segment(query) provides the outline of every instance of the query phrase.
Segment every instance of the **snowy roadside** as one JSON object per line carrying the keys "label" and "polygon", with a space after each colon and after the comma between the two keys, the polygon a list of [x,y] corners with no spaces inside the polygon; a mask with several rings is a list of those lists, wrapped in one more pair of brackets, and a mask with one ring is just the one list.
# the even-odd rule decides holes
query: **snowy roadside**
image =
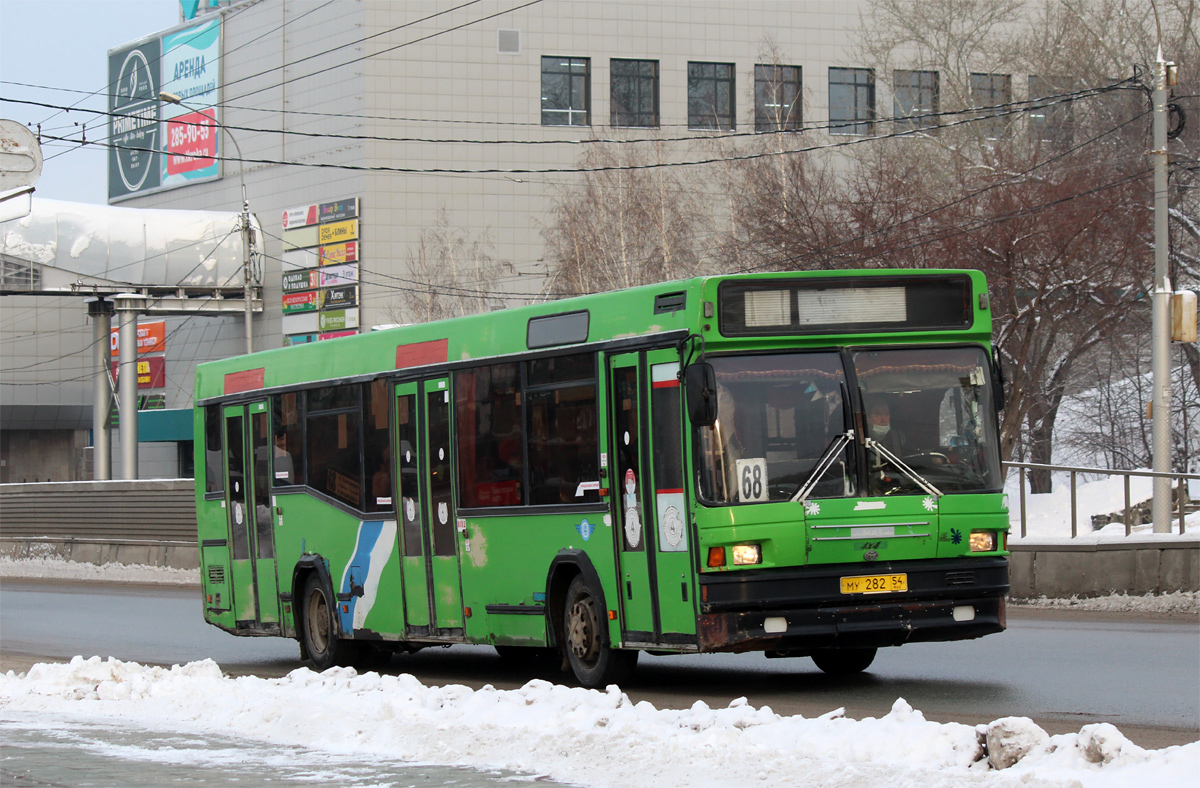
{"label": "snowy roadside", "polygon": [[[0,557],[0,579],[43,579],[179,586],[200,585],[199,571],[142,565],[109,564],[99,565],[66,561],[58,558],[43,558],[18,560]],[[1152,614],[1200,614],[1200,592],[1184,591],[1159,595],[1133,596],[1117,594],[1093,598],[1048,599],[1044,597],[1035,599],[1010,599],[1011,606],[1106,612],[1123,612]]]}
{"label": "snowy roadside", "polygon": [[900,698],[882,718],[850,719],[840,709],[815,718],[783,716],[740,699],[716,710],[701,702],[682,710],[659,709],[647,702],[634,703],[614,685],[603,691],[570,688],[535,679],[517,690],[424,685],[411,675],[383,676],[338,667],[320,674],[301,668],[281,678],[226,677],[212,660],[167,669],[78,656],[68,664],[37,664],[25,674],[0,674],[0,719],[60,718],[183,733],[221,733],[260,742],[419,763],[505,769],[585,786],[638,788],[682,783],[702,788],[754,784],[838,788],[886,786],[1013,788],[1024,786],[1099,788],[1139,785],[1187,785],[1200,773],[1200,742],[1157,750],[1143,750],[1109,723],[1083,725],[1080,732],[1051,736],[1027,718],[1003,718],[982,726],[931,722]]}

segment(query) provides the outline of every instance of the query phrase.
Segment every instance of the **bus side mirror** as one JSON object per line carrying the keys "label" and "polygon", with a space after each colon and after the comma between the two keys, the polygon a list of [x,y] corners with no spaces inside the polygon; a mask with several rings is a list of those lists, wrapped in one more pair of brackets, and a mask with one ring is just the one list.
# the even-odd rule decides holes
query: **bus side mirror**
{"label": "bus side mirror", "polygon": [[997,413],[1006,407],[1006,382],[1004,372],[998,352],[993,349],[992,378],[992,385]]}
{"label": "bus side mirror", "polygon": [[717,393],[715,373],[711,365],[703,361],[687,366],[685,383],[689,419],[694,426],[712,426],[717,420]]}

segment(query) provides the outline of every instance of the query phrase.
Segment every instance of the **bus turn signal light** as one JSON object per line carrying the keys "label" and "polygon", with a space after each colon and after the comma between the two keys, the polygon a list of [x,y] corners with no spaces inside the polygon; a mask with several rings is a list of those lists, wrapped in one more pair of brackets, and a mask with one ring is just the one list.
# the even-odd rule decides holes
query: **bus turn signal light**
{"label": "bus turn signal light", "polygon": [[709,547],[707,565],[710,569],[725,566],[725,547]]}

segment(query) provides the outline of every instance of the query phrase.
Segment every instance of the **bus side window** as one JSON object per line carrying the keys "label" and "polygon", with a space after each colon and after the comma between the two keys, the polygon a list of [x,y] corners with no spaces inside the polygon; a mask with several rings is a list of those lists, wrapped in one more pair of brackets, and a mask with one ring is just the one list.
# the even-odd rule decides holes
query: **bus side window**
{"label": "bus side window", "polygon": [[385,380],[379,379],[364,386],[364,458],[366,465],[366,476],[369,483],[366,498],[366,512],[386,512],[394,510],[392,491],[391,449],[389,443],[390,438],[388,425],[390,389]]}
{"label": "bus side window", "polygon": [[521,428],[523,417],[519,365],[515,363],[505,363],[459,371],[455,374],[456,414],[460,507],[520,506],[523,502],[523,489],[525,472],[524,451]]}
{"label": "bus side window", "polygon": [[[363,477],[361,463],[360,403],[356,384],[312,390],[308,394],[308,410],[305,428],[306,449],[305,456],[309,476],[308,485],[313,489],[358,509],[362,509]],[[314,411],[319,407],[324,411]]]}
{"label": "bus side window", "polygon": [[277,486],[303,484],[305,480],[304,469],[302,404],[303,400],[303,392],[292,392],[273,396],[273,427],[272,448],[273,460],[272,485]]}
{"label": "bus side window", "polygon": [[205,493],[222,493],[224,489],[222,454],[222,434],[220,405],[210,405],[205,408]]}

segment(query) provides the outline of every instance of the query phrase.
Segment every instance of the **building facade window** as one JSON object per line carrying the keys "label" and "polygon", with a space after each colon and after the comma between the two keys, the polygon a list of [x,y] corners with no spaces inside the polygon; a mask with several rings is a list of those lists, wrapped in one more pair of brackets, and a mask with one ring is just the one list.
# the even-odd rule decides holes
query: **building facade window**
{"label": "building facade window", "polygon": [[[1068,144],[1072,141],[1074,120],[1072,101],[1057,100],[1053,102],[1032,106],[1027,112],[1029,138],[1036,142],[1045,142],[1057,144]],[[1067,81],[1032,75],[1028,77],[1028,97],[1031,102],[1036,102],[1040,99],[1061,95],[1070,92]]]}
{"label": "building facade window", "polygon": [[875,77],[873,69],[863,68],[846,68],[830,67],[829,72],[829,130],[831,134],[866,135],[872,133],[875,116]]}
{"label": "building facade window", "polygon": [[610,84],[611,125],[621,127],[656,127],[660,126],[659,113],[659,61],[650,60],[611,59],[610,64]]}
{"label": "building facade window", "polygon": [[541,110],[542,125],[565,126],[590,126],[590,59],[559,56],[543,56],[541,60],[542,76]]}
{"label": "building facade window", "polygon": [[755,130],[760,132],[788,130],[797,131],[802,128],[802,72],[800,66],[767,65],[759,64],[755,66]]}
{"label": "building facade window", "polygon": [[893,75],[893,123],[896,130],[901,131],[935,128],[938,124],[936,116],[940,109],[939,73],[934,71],[894,70]]}
{"label": "building facade window", "polygon": [[733,64],[722,63],[688,62],[688,126],[692,129],[734,130],[735,126],[735,76]]}
{"label": "building facade window", "polygon": [[1007,105],[1011,103],[1011,75],[995,74],[971,73],[970,77],[971,97],[975,106],[981,108],[979,117],[984,118],[979,124],[982,132],[988,139],[998,139],[1007,133],[1008,124]]}

